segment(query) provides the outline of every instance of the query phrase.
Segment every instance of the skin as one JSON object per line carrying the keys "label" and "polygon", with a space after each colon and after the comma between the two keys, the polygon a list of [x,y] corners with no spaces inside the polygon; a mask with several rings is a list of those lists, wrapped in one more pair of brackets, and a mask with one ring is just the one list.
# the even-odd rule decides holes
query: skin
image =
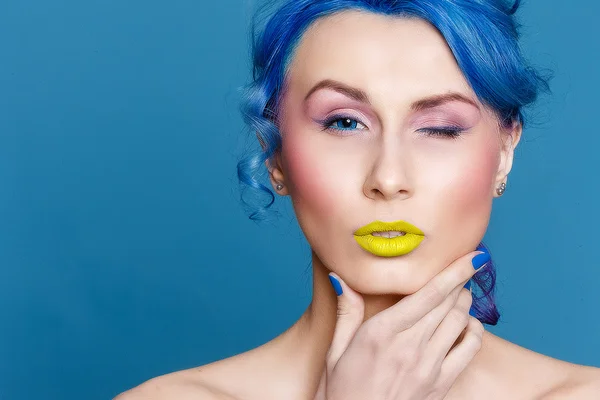
{"label": "skin", "polygon": [[[312,248],[313,270],[313,301],[299,320],[279,337],[249,352],[197,368],[181,371],[155,378],[119,396],[117,400],[178,398],[235,399],[313,399],[336,324],[336,296],[326,275],[332,270],[365,299],[365,320],[420,289],[447,265],[475,248],[486,232],[496,188],[505,181],[512,167],[514,150],[521,137],[521,125],[500,128],[493,112],[480,103],[461,72],[443,37],[428,23],[414,19],[401,19],[357,11],[347,11],[317,20],[304,35],[291,62],[278,122],[282,133],[282,150],[267,164],[273,186],[284,183],[280,195],[290,195],[300,225]],[[446,399],[480,399],[483,392],[488,399],[593,399],[600,391],[600,369],[567,363],[522,348],[486,331],[479,352],[459,377]],[[417,249],[402,257],[380,258],[361,249],[351,234],[358,228],[377,219],[385,221],[405,220],[421,228],[426,237]],[[420,111],[411,110],[412,103],[423,98],[455,91],[474,101],[475,105],[455,100]],[[327,78],[364,92],[368,99],[360,101],[329,87],[316,90],[306,99],[313,86]],[[465,129],[457,139],[426,134],[421,129],[458,124]],[[320,122],[338,111],[353,119],[352,123],[334,122],[335,126],[352,126],[348,131],[325,130]]]}

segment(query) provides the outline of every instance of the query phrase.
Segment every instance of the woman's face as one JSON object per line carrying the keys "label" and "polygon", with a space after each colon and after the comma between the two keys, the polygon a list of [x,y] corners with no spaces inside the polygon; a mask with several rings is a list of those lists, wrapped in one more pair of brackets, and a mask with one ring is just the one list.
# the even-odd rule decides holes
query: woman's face
{"label": "woman's face", "polygon": [[[316,21],[303,36],[290,64],[279,116],[282,146],[272,170],[272,180],[285,183],[283,194],[290,194],[299,223],[313,250],[327,268],[339,274],[352,287],[365,294],[412,294],[455,259],[475,249],[487,230],[495,188],[504,180],[511,167],[513,150],[520,138],[520,126],[501,132],[492,113],[481,104],[465,79],[443,37],[429,24],[421,20],[396,18],[360,11],[346,11]],[[425,236],[417,248],[407,254],[391,257],[377,256],[363,249],[353,237],[357,229],[375,220],[386,221],[407,221],[421,230]],[[450,135],[425,130],[450,128]],[[449,95],[445,100],[435,101],[435,97]]]}

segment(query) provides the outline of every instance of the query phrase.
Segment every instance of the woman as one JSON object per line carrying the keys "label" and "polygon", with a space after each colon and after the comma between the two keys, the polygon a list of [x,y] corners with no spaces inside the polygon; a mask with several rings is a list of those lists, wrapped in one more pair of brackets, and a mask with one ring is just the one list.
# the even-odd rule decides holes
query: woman
{"label": "woman", "polygon": [[[487,248],[480,244],[489,221],[493,199],[503,195],[524,124],[522,108],[535,100],[540,89],[547,89],[547,81],[525,63],[518,48],[516,26],[513,17],[519,2],[510,7],[497,0],[410,1],[356,0],[290,0],[276,11],[258,38],[254,48],[254,79],[247,97],[246,117],[264,150],[259,157],[240,163],[240,179],[252,187],[268,191],[253,176],[264,161],[275,191],[282,196],[290,195],[298,221],[312,248],[313,272],[313,301],[302,317],[289,330],[257,349],[211,364],[155,378],[120,396],[118,400],[137,399],[374,399],[600,399],[600,369],[556,360],[512,344],[484,330],[482,323],[495,324],[499,317],[493,301],[494,271]],[[251,216],[259,218],[266,209],[260,209]]]}

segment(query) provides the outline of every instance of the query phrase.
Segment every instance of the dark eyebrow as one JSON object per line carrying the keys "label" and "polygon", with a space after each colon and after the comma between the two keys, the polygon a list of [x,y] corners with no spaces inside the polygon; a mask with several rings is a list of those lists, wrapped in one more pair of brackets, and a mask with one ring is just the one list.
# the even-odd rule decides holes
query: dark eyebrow
{"label": "dark eyebrow", "polygon": [[321,81],[314,86],[309,91],[305,97],[305,101],[315,92],[322,89],[329,89],[345,95],[357,101],[365,103],[370,104],[368,97],[365,92],[357,88],[354,88],[338,81],[327,79]]}
{"label": "dark eyebrow", "polygon": [[[321,81],[311,88],[305,97],[305,102],[315,91],[322,89],[328,89],[333,90],[357,101],[371,105],[370,101],[366,93],[360,89],[349,86],[341,82],[329,79],[326,79]],[[440,94],[427,97],[416,101],[411,104],[410,109],[413,112],[436,107],[444,103],[452,101],[461,101],[470,104],[479,109],[477,103],[467,96],[457,92],[447,92],[449,93]]]}
{"label": "dark eyebrow", "polygon": [[467,96],[457,92],[449,92],[444,94],[435,95],[421,99],[412,103],[410,108],[412,112],[416,112],[425,109],[433,108],[438,106],[444,103],[454,101],[460,101],[471,105],[478,109],[480,109],[476,102]]}

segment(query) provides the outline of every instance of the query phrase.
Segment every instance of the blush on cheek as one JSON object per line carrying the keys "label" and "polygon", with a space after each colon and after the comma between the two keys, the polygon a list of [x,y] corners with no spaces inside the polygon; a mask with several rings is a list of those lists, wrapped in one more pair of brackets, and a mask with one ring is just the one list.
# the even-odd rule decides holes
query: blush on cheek
{"label": "blush on cheek", "polygon": [[492,186],[498,172],[499,160],[499,149],[497,145],[495,146],[485,146],[479,153],[479,158],[472,163],[477,167],[472,174],[473,179],[482,192],[482,196],[486,197],[490,197],[490,187]]}
{"label": "blush on cheek", "polygon": [[461,178],[455,183],[453,193],[456,200],[455,207],[455,212],[467,219],[473,219],[472,223],[478,225],[478,221],[485,222],[489,221],[489,216],[492,200],[492,187],[497,172],[498,162],[498,154],[497,149],[489,147],[487,148],[481,148],[465,167]]}
{"label": "blush on cheek", "polygon": [[[333,194],[334,191],[327,180],[329,175],[322,168],[323,159],[315,148],[311,149],[310,143],[306,141],[296,141],[293,134],[283,142],[282,153],[285,164],[285,172],[290,188],[290,194],[295,207],[303,209],[310,208],[309,214],[317,213],[325,215],[329,212],[335,200]],[[297,210],[298,215],[303,211]]]}
{"label": "blush on cheek", "polygon": [[498,164],[495,153],[491,152],[487,154],[481,154],[480,159],[474,160],[465,177],[465,194],[474,199],[488,199],[490,196],[490,189],[493,183],[496,173]]}

